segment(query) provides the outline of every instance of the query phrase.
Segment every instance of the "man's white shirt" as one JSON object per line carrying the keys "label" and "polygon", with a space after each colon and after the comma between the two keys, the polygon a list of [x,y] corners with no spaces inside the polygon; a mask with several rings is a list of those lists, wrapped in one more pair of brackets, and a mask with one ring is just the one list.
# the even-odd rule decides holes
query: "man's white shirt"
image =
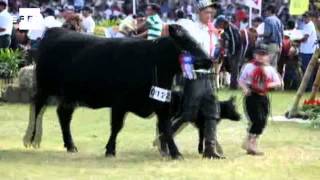
{"label": "man's white shirt", "polygon": [[56,18],[52,16],[48,16],[44,18],[45,27],[47,28],[60,27],[62,26],[62,23],[55,19]]}
{"label": "man's white shirt", "polygon": [[95,27],[95,23],[92,17],[93,16],[89,16],[87,17],[83,17],[82,23],[82,27],[83,27],[85,33],[88,34],[93,34],[94,32]]}
{"label": "man's white shirt", "polygon": [[313,54],[318,46],[315,44],[317,40],[317,35],[315,26],[313,22],[312,21],[308,22],[310,23],[304,24],[303,29],[302,31],[303,35],[307,35],[309,36],[307,40],[307,41],[301,43],[300,48],[300,53],[309,54]]}
{"label": "man's white shirt", "polygon": [[[178,24],[185,28],[189,33],[197,42],[205,52],[209,55],[210,55],[210,51],[214,52],[215,48],[211,50],[210,46],[211,44],[210,39],[210,35],[208,26],[200,22],[194,22],[190,20],[186,19],[182,19],[177,22],[177,24]],[[219,40],[218,42],[218,37],[214,34],[212,32],[211,36],[212,42],[214,45],[214,47],[217,47]]]}
{"label": "man's white shirt", "polygon": [[0,13],[0,28],[2,28],[6,30],[2,32],[0,32],[0,36],[5,35],[10,35],[12,34],[13,22],[13,18],[11,14],[6,10],[5,10]]}

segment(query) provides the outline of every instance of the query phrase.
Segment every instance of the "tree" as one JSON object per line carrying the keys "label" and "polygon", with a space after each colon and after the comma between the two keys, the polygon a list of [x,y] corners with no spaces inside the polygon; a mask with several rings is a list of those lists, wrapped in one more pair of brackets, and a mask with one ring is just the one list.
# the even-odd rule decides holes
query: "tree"
{"label": "tree", "polygon": [[[318,48],[313,55],[311,60],[308,65],[301,83],[296,95],[295,98],[294,102],[291,108],[287,114],[286,114],[288,118],[302,117],[300,116],[303,115],[299,113],[299,103],[305,91],[311,76],[315,67],[316,67],[320,53],[320,49]],[[317,90],[313,89],[313,90],[316,93]],[[318,70],[317,77],[319,73],[319,71]],[[317,83],[317,81],[314,82]]]}

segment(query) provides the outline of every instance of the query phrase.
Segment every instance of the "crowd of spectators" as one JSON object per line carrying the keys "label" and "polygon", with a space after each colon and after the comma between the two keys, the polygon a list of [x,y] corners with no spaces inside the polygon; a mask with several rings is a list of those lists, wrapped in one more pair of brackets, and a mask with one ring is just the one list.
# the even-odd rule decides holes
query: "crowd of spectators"
{"label": "crowd of spectators", "polygon": [[[94,34],[96,23],[106,20],[122,20],[133,15],[132,0],[40,0],[27,1],[25,0],[0,0],[0,48],[36,48],[46,28],[58,27],[62,26],[73,30],[89,34]],[[249,16],[249,10],[246,6],[236,3],[225,3],[222,2],[216,5],[217,12],[217,16],[224,15],[228,21],[240,30],[252,27],[257,31],[258,36],[258,42],[263,39],[265,40],[269,38],[269,48],[274,59],[280,59],[280,60],[272,62],[278,66],[278,70],[284,77],[289,74],[288,80],[296,81],[297,75],[289,72],[296,72],[291,70],[282,71],[283,65],[283,61],[287,62],[288,57],[299,59],[295,61],[300,65],[302,72],[305,72],[307,66],[317,46],[315,44],[319,35],[320,25],[319,16],[316,4],[312,0],[310,4],[310,11],[303,16],[290,16],[288,4],[282,4],[276,8],[271,10],[267,10],[268,4],[263,1],[263,6],[262,13],[254,9],[252,13],[251,22]],[[136,37],[145,36],[149,38],[161,36],[162,26],[158,26],[158,21],[169,24],[182,19],[187,19],[194,20],[197,18],[193,3],[189,0],[183,0],[177,1],[173,5],[166,0],[137,0],[137,4],[136,13],[133,17],[139,22],[153,24],[153,28],[160,29],[147,35],[145,29],[137,27],[139,31]],[[40,7],[43,18],[43,29],[26,31],[19,29],[18,23],[19,19],[19,7]],[[292,40],[283,30],[298,31],[292,34],[301,34],[301,39]],[[145,11],[148,7],[148,3],[155,3],[159,4],[159,9],[152,9]],[[114,32],[106,28],[106,36],[113,37]],[[268,32],[270,36],[268,38],[264,37]],[[127,36],[126,33],[118,36]],[[264,12],[270,12],[273,14],[267,14]],[[293,57],[294,52],[297,56]]]}

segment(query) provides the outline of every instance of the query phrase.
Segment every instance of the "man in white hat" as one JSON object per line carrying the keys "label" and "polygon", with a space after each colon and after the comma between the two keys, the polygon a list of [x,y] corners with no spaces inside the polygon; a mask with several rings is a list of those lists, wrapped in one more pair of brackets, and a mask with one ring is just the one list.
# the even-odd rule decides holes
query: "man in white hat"
{"label": "man in white hat", "polygon": [[212,79],[213,74],[211,71],[213,63],[217,58],[218,46],[218,32],[211,23],[216,10],[214,7],[215,4],[208,0],[199,0],[196,4],[198,12],[198,20],[193,27],[185,27],[195,39],[203,49],[213,60],[208,62],[203,62],[203,65],[195,65],[195,69],[196,79],[188,79],[187,77],[184,87],[184,93],[182,109],[182,116],[175,120],[174,123],[181,123],[181,121],[186,121],[190,122],[194,121],[198,114],[201,113],[201,117],[203,117],[204,125],[204,140],[205,145],[203,155],[206,158],[223,158],[223,155],[216,150],[218,145],[216,137],[216,125],[219,118],[220,112],[218,100],[215,94],[215,88]]}
{"label": "man in white hat", "polygon": [[0,49],[3,48],[7,48],[10,46],[11,42],[11,37],[13,26],[13,19],[11,15],[7,12],[7,8],[8,4],[7,0],[0,0]]}

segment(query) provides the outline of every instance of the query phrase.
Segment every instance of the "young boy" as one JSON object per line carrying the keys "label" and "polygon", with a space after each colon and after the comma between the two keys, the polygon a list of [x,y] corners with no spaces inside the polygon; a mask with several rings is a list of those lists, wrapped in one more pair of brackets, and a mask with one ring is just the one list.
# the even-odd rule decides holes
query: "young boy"
{"label": "young boy", "polygon": [[248,136],[243,146],[249,155],[263,155],[263,152],[260,152],[257,148],[257,139],[262,133],[266,125],[269,112],[269,100],[267,94],[270,89],[276,88],[281,86],[281,82],[280,77],[276,70],[269,64],[270,60],[267,49],[262,47],[258,47],[254,53],[254,59],[249,63],[245,65],[241,73],[239,80],[239,84],[243,91],[245,95],[245,109],[247,113],[249,119],[251,123]]}

